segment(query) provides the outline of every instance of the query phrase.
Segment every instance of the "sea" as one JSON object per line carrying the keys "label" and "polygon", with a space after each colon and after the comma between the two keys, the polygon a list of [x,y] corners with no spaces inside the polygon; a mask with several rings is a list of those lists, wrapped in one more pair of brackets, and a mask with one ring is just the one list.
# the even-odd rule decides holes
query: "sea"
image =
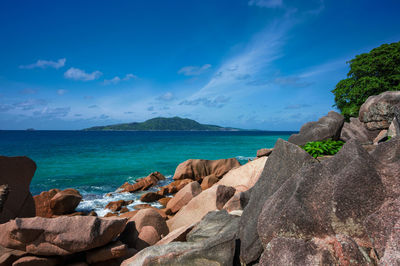
{"label": "sea", "polygon": [[[150,190],[155,191],[160,186],[170,183],[175,170],[178,164],[188,159],[206,159],[211,160],[236,157],[242,165],[249,160],[255,158],[257,150],[263,148],[272,148],[278,138],[287,140],[293,132],[283,131],[223,131],[219,132],[211,131],[6,131],[0,131],[0,155],[9,156],[27,156],[37,163],[37,169],[31,183],[30,189],[32,194],[36,195],[53,188],[63,189],[70,188],[76,188],[84,198],[76,210],[81,211],[96,211],[100,217],[109,212],[103,208],[108,202],[121,199],[135,201],[127,208],[133,211],[135,204],[141,204],[139,197],[144,192],[134,193],[117,193],[116,190],[125,182],[133,182],[138,178],[144,177],[154,171],[158,171],[168,178]],[[153,203],[154,206],[159,207],[158,203]]]}

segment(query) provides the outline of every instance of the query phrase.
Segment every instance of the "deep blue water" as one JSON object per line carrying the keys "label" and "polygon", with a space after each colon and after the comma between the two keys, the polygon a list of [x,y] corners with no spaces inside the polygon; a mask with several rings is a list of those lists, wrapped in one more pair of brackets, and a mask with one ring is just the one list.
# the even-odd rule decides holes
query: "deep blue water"
{"label": "deep blue water", "polygon": [[173,175],[175,169],[178,164],[188,159],[215,159],[235,157],[244,162],[255,156],[258,149],[273,147],[278,138],[288,139],[292,132],[264,132],[260,131],[218,132],[170,132],[112,131],[108,132],[84,131],[0,131],[0,155],[13,156],[28,156],[36,162],[37,170],[31,184],[32,195],[54,188],[64,189],[69,187],[76,188],[87,198],[113,191],[126,181],[132,181],[137,178],[145,176],[154,171],[158,171],[167,176]]}

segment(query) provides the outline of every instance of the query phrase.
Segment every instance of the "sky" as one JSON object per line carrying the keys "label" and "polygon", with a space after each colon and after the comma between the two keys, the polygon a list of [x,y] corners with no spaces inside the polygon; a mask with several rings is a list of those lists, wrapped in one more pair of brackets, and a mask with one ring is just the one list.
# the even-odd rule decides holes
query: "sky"
{"label": "sky", "polygon": [[174,0],[57,1],[2,0],[0,4],[0,129],[40,129],[75,130],[93,126],[142,121],[155,117],[171,117],[176,116],[193,119],[202,123],[249,129],[276,130],[299,130],[302,124],[315,120],[335,109],[332,90],[339,81],[345,78],[349,68],[347,61],[382,44],[400,41],[400,2],[396,0],[348,0],[344,1],[324,0],[293,1],[285,0]]}

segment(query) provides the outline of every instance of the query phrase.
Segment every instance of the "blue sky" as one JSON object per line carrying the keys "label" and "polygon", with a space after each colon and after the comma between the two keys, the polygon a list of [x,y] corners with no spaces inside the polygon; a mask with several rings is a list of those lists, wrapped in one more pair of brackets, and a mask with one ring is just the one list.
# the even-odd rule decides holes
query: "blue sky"
{"label": "blue sky", "polygon": [[331,91],[339,80],[345,78],[348,68],[346,61],[381,44],[400,41],[400,3],[396,0],[370,1],[366,0],[350,1],[314,0],[304,1],[274,0],[242,0],[104,1],[0,1],[0,129],[78,129],[98,125],[138,121],[160,116],[179,116],[194,119],[200,122],[234,127],[273,130],[298,130],[303,123],[316,119],[333,109],[334,99]]}

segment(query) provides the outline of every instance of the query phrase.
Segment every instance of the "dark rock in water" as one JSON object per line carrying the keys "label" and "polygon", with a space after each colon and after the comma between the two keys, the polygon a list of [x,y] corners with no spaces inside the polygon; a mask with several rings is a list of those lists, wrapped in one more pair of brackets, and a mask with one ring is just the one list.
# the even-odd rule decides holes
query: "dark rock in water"
{"label": "dark rock in water", "polygon": [[62,191],[61,191],[54,196],[50,201],[50,207],[55,215],[61,215],[73,212],[79,204],[81,202],[82,198],[81,194],[75,189],[66,189]]}
{"label": "dark rock in water", "polygon": [[121,264],[125,266],[132,265],[220,265],[234,265],[234,261],[238,228],[239,224],[239,217],[230,215],[224,210],[222,211],[214,211],[207,214],[198,225],[197,224],[187,236],[187,242],[174,242],[162,245],[157,245],[146,248],[131,258]]}
{"label": "dark rock in water", "polygon": [[110,242],[124,230],[126,223],[126,219],[115,218],[111,219],[88,216],[76,216],[72,217],[62,216],[55,218],[44,218],[40,217],[28,218],[19,218],[0,225],[0,245],[9,248],[25,251],[31,254],[48,256],[63,255],[68,255],[102,246]]}
{"label": "dark rock in water", "polygon": [[266,200],[271,196],[293,175],[304,165],[315,161],[317,161],[306,152],[298,146],[280,139],[275,143],[274,151],[268,159],[265,165],[263,172],[251,191],[249,202],[244,209],[240,223],[240,241],[241,239],[240,255],[242,262],[248,264],[258,259],[262,252],[263,248],[257,232],[257,224],[259,216]]}
{"label": "dark rock in water", "polygon": [[9,192],[8,185],[1,185],[0,188],[0,213],[1,213],[6,200],[7,200],[7,197]]}
{"label": "dark rock in water", "polygon": [[137,179],[135,183],[133,184],[125,183],[119,188],[119,192],[130,192],[132,193],[140,190],[143,191],[148,189],[153,186],[154,186],[161,180],[165,180],[165,176],[163,175],[159,172],[154,172],[144,178]]}
{"label": "dark rock in water", "polygon": [[160,199],[165,197],[165,196],[158,194],[155,192],[149,192],[145,194],[143,194],[140,198],[140,200],[143,202],[154,202]]}
{"label": "dark rock in water", "polygon": [[340,139],[346,142],[350,140],[350,139],[354,139],[361,143],[362,144],[372,144],[374,139],[378,135],[379,131],[380,130],[376,130],[372,131],[367,129],[364,123],[363,123],[357,118],[351,117],[350,119],[350,123],[346,122],[345,122],[341,131]]}
{"label": "dark rock in water", "polygon": [[157,193],[157,194],[164,195],[176,193],[179,191],[188,184],[194,181],[191,179],[181,179],[183,180],[178,180],[174,181],[171,183],[160,188],[160,189]]}
{"label": "dark rock in water", "polygon": [[134,202],[133,201],[133,200],[126,201],[124,200],[120,200],[116,201],[112,201],[108,203],[105,207],[106,209],[110,209],[113,212],[120,211],[122,208],[123,207],[128,205]]}
{"label": "dark rock in water", "polygon": [[36,163],[27,157],[10,157],[0,156],[0,185],[8,185],[9,191],[6,202],[3,205],[3,209],[0,213],[0,223],[4,223],[17,217],[31,217],[35,216],[35,207],[32,195],[29,190],[31,180],[36,170]]}
{"label": "dark rock in water", "polygon": [[341,130],[344,123],[344,117],[336,112],[330,111],[327,115],[321,118],[315,122],[308,122],[302,126],[299,133],[291,135],[288,141],[295,144],[300,145],[304,145],[308,142],[313,141],[318,141],[330,139],[334,140],[338,140],[340,137]]}
{"label": "dark rock in water", "polygon": [[378,95],[368,97],[364,104],[360,107],[359,116],[360,121],[364,122],[369,130],[377,130],[388,129],[390,124],[395,116],[398,119],[400,119],[400,91],[387,91]]}
{"label": "dark rock in water", "polygon": [[50,189],[52,190],[42,192],[42,193],[33,197],[35,202],[36,212],[36,216],[49,218],[58,215],[64,215],[73,213],[79,204],[82,199],[81,194],[75,189],[66,189],[62,191],[58,189]]}

